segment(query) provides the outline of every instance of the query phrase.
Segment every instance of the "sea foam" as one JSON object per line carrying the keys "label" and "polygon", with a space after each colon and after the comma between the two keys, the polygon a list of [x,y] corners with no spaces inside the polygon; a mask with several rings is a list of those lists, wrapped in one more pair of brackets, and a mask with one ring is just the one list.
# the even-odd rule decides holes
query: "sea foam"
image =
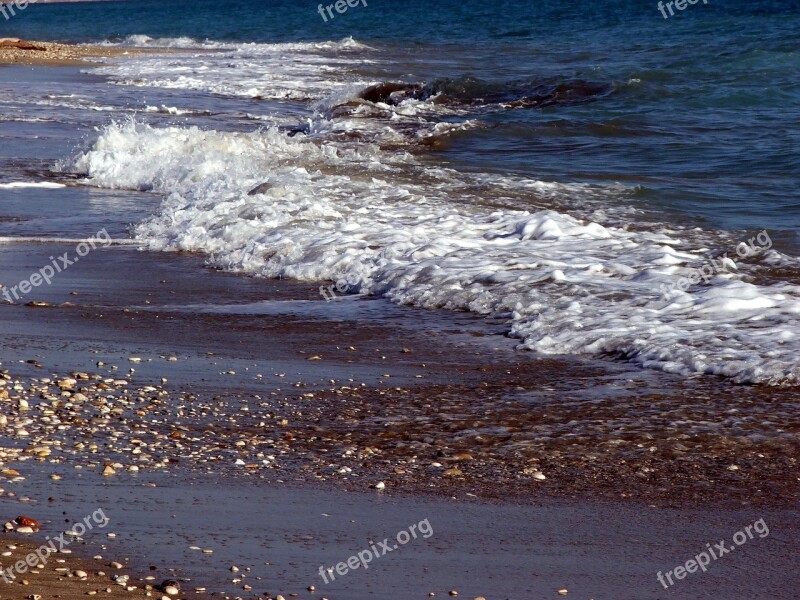
{"label": "sea foam", "polygon": [[715,273],[708,283],[682,290],[673,285],[703,264],[709,254],[703,245],[720,239],[709,232],[643,225],[621,212],[615,219],[604,218],[624,188],[538,182],[529,179],[431,169],[404,151],[387,152],[373,144],[346,144],[322,137],[298,135],[291,138],[274,127],[243,134],[184,127],[156,128],[130,121],[107,126],[93,145],[66,168],[84,174],[89,185],[152,191],[164,197],[159,213],[136,227],[135,234],[149,249],[205,251],[210,264],[228,270],[268,277],[287,277],[310,281],[347,279],[357,291],[420,307],[465,310],[507,319],[509,332],[521,340],[521,346],[545,354],[582,354],[623,358],[641,365],[683,375],[701,373],[723,375],[739,382],[796,383],[800,377],[800,287],[786,282],[757,285],[752,275],[777,263],[796,269],[798,261],[769,249],[736,271]]}

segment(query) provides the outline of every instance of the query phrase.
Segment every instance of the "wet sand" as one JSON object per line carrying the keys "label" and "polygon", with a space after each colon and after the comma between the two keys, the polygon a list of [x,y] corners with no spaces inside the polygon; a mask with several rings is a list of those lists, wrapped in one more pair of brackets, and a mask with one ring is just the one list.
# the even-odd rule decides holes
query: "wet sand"
{"label": "wet sand", "polygon": [[[452,589],[462,598],[559,598],[558,590],[567,589],[567,599],[663,600],[669,598],[745,600],[795,598],[797,577],[793,568],[798,534],[796,511],[769,509],[659,509],[637,504],[591,500],[547,502],[521,506],[506,502],[486,502],[461,494],[455,499],[398,494],[390,490],[353,493],[312,486],[252,484],[245,481],[222,482],[216,477],[143,473],[107,478],[75,471],[54,484],[24,484],[30,495],[48,494],[53,501],[36,501],[25,508],[55,522],[64,511],[78,519],[102,506],[111,523],[74,553],[99,554],[125,562],[137,583],[142,574],[179,581],[183,590],[205,589],[198,597],[231,598],[348,599],[448,597]],[[729,546],[734,535],[762,517],[770,532],[765,537],[757,536],[710,564],[706,573],[696,572],[665,590],[656,575],[671,570],[724,539]],[[326,582],[319,574],[374,545],[380,553],[364,568],[357,568]],[[398,545],[398,533],[424,521],[420,534]],[[390,551],[379,546],[388,539]]]}

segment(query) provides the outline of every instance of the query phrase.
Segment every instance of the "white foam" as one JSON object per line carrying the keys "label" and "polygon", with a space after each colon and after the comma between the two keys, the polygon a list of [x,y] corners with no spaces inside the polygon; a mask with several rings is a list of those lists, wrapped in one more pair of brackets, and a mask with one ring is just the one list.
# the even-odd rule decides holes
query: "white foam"
{"label": "white foam", "polygon": [[[161,129],[131,122],[106,127],[92,149],[78,157],[71,168],[88,175],[90,184],[107,187],[149,190],[165,195],[160,212],[136,228],[136,234],[150,249],[206,251],[211,264],[228,270],[306,280],[346,280],[356,291],[381,295],[400,303],[475,312],[509,319],[509,330],[528,348],[547,354],[573,353],[622,357],[648,367],[683,374],[703,373],[723,375],[742,382],[797,383],[800,378],[800,287],[792,284],[755,285],[748,278],[772,261],[796,268],[799,261],[772,251],[739,266],[737,272],[716,272],[708,285],[693,285],[687,292],[674,285],[708,260],[702,248],[720,241],[709,232],[629,225],[622,211],[609,218],[615,202],[625,203],[626,188],[562,184],[484,174],[474,176],[419,165],[408,153],[387,153],[370,144],[349,145],[301,136],[290,138],[273,128],[246,134],[173,127]],[[579,206],[597,219],[579,218],[555,207]],[[256,195],[247,193],[265,182]]]}
{"label": "white foam", "polygon": [[172,53],[132,55],[116,60],[110,59],[111,64],[91,69],[95,73],[106,75],[118,84],[173,89],[183,89],[203,91],[221,95],[282,100],[297,100],[320,99],[353,82],[346,75],[349,70],[371,62],[362,54],[370,48],[348,37],[344,40],[313,43],[285,43],[271,44],[200,41],[187,38],[152,39],[147,36],[131,36],[123,42],[106,44],[172,48],[179,51]]}

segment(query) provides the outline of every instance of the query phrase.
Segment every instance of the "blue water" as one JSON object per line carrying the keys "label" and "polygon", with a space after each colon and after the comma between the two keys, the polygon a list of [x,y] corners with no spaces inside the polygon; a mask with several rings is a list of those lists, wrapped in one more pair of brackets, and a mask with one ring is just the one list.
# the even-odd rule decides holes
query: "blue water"
{"label": "blue water", "polygon": [[455,166],[524,174],[553,181],[617,181],[640,186],[636,201],[689,223],[729,229],[768,229],[791,243],[800,231],[800,174],[800,6],[796,2],[727,0],[695,4],[665,21],[655,2],[515,1],[440,0],[436,2],[371,0],[325,22],[317,11],[318,3],[292,0],[223,2],[206,0],[140,1],[34,5],[2,24],[0,35],[85,42],[144,34],[152,36],[263,42],[328,40],[348,37],[383,48],[396,59],[385,70],[387,79],[399,76],[423,80],[470,75],[498,86],[516,80],[571,78],[618,85],[617,91],[601,101],[567,107],[498,111],[483,118],[495,126],[456,134],[440,152],[441,159]]}

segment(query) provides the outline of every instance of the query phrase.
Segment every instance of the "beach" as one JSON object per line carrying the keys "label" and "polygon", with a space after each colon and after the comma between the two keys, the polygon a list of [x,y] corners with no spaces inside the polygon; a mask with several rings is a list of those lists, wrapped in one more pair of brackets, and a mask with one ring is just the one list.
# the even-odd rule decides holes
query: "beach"
{"label": "beach", "polygon": [[[24,479],[6,484],[11,503],[28,498],[17,511],[54,524],[63,511],[74,520],[103,507],[117,538],[87,534],[88,547],[75,547],[76,555],[125,557],[139,588],[151,565],[157,569],[150,584],[174,577],[186,592],[228,597],[369,597],[391,586],[393,598],[458,594],[471,597],[549,597],[566,588],[572,597],[665,598],[655,572],[677,564],[761,517],[772,527],[772,536],[755,542],[746,559],[733,556],[691,584],[693,597],[791,597],[797,487],[790,442],[784,448],[769,423],[780,418],[782,432],[797,432],[792,391],[692,383],[691,388],[667,376],[589,361],[537,359],[516,353],[513,342],[485,335],[475,317],[429,315],[426,325],[412,309],[392,308],[376,300],[349,298],[326,302],[313,285],[224,275],[203,269],[200,256],[145,254],[128,244],[99,248],[21,302],[2,305],[2,349],[4,425],[14,441],[2,460]],[[362,571],[326,584],[317,572],[426,517],[435,532]],[[690,440],[669,425],[676,417],[702,428],[711,395],[753,418],[749,430]],[[75,241],[17,240],[3,255],[4,284],[74,248]],[[120,194],[111,193],[78,211],[85,222],[70,224],[77,231],[107,228],[111,239],[123,236],[125,224],[109,222]],[[43,580],[61,593],[76,580]],[[43,191],[51,199],[55,193],[84,195],[78,188]],[[566,370],[584,384],[559,377]],[[189,296],[192,305],[175,304],[175,299]],[[208,331],[226,331],[208,342]]]}
{"label": "beach", "polygon": [[[312,7],[263,12],[263,7],[176,3],[157,12],[147,0],[46,4],[17,14],[0,44],[0,378],[0,498],[4,507],[0,596],[13,599],[112,597],[365,600],[377,598],[790,599],[797,585],[800,417],[797,389],[798,239],[789,197],[792,163],[779,133],[761,138],[749,118],[768,123],[775,97],[765,93],[758,108],[727,112],[729,102],[754,102],[732,74],[694,111],[650,123],[651,114],[714,66],[660,63],[663,41],[623,48],[606,73],[593,61],[615,26],[566,11],[531,23],[549,42],[486,16],[486,33],[474,33],[472,4],[431,42],[431,24],[411,14],[395,15],[395,34],[373,28],[389,9],[363,5],[323,22]],[[747,47],[729,69],[774,81],[791,76],[752,66],[764,57]],[[582,53],[558,43],[560,27],[599,31]],[[682,137],[700,142],[675,164],[653,158]],[[697,6],[690,18],[724,23],[732,16]],[[754,136],[766,161],[742,149],[737,131]],[[676,17],[669,23],[705,40],[711,25],[686,25]],[[789,18],[766,10],[751,17],[775,23]],[[632,26],[646,40],[647,16],[639,14]],[[46,35],[55,22],[66,24],[63,34]],[[714,120],[743,119],[738,128]]]}

